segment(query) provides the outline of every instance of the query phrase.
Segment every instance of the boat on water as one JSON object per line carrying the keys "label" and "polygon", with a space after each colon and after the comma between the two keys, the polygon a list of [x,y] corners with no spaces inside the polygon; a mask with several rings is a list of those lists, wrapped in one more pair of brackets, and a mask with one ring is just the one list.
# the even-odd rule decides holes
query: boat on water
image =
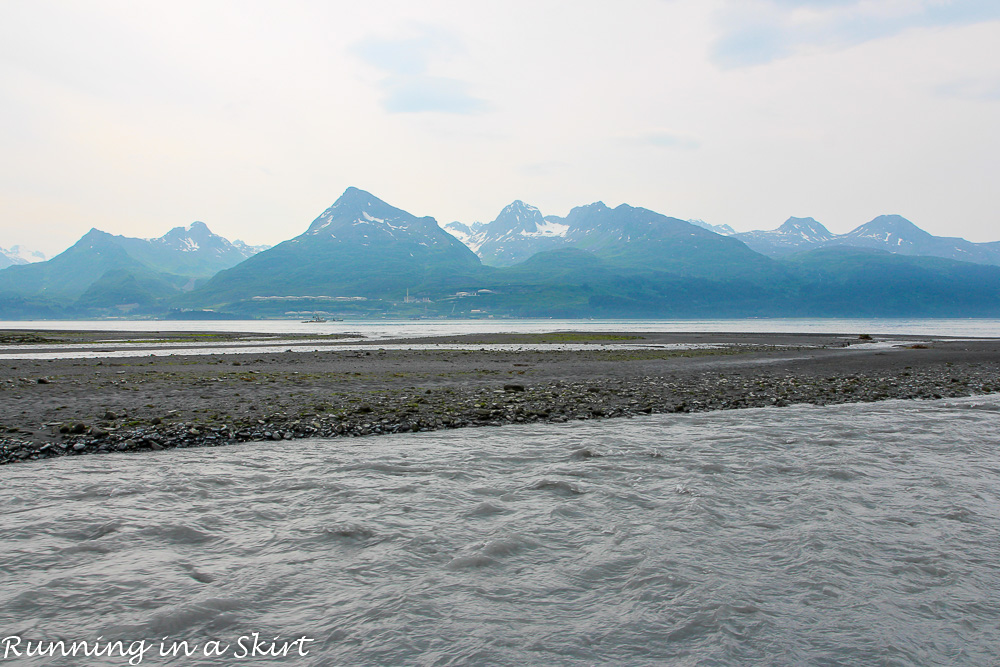
{"label": "boat on water", "polygon": [[323,323],[327,322],[327,319],[317,314],[310,319],[304,320],[303,319],[302,323]]}

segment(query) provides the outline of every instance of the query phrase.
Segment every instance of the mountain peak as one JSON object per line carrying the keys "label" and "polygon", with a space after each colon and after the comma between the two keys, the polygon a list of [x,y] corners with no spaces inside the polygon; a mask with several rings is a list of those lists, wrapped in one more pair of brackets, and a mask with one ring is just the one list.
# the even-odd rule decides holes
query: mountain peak
{"label": "mountain peak", "polygon": [[539,210],[536,207],[528,205],[524,201],[517,199],[519,200],[515,200],[504,208],[503,211],[514,211],[531,210],[535,211]]}
{"label": "mountain peak", "polygon": [[407,212],[392,206],[384,201],[367,192],[354,187],[348,187],[335,203],[312,222],[306,233],[310,235],[327,234],[335,238],[352,227],[360,226],[381,229],[393,237],[393,230],[411,226],[424,227],[429,223],[438,226],[432,218],[418,218]]}
{"label": "mountain peak", "polygon": [[189,225],[174,227],[161,237],[149,240],[151,242],[185,252],[191,252],[201,249],[210,250],[214,252],[227,252],[232,250],[232,246],[229,241],[213,233],[206,224],[200,221],[195,221]]}
{"label": "mountain peak", "polygon": [[336,208],[344,207],[361,209],[367,207],[377,205],[388,205],[370,193],[352,186],[347,188],[339,198],[334,202],[333,207]]}
{"label": "mountain peak", "polygon": [[539,228],[547,224],[538,208],[529,205],[520,200],[516,200],[504,208],[493,222],[487,226],[488,234],[494,236],[507,233],[522,233],[529,234],[537,232]]}
{"label": "mountain peak", "polygon": [[896,238],[896,245],[918,241],[926,241],[933,238],[931,234],[918,227],[912,222],[897,214],[881,215],[849,232],[845,237],[854,239],[859,238],[873,238],[888,241],[890,236]]}
{"label": "mountain peak", "polygon": [[96,228],[97,227],[92,227],[77,243],[84,241],[91,241],[107,239],[112,237],[112,235]]}
{"label": "mountain peak", "polygon": [[566,218],[585,216],[599,214],[606,212],[610,210],[601,200],[590,204],[574,207],[570,211]]}
{"label": "mountain peak", "polygon": [[899,231],[923,231],[912,222],[900,215],[896,214],[877,215],[877,217],[861,226],[872,229],[881,229]]}
{"label": "mountain peak", "polygon": [[441,252],[466,265],[477,263],[474,254],[453,236],[440,227],[434,218],[416,216],[393,206],[364,191],[350,186],[335,203],[316,218],[304,233],[287,242],[301,248],[323,248],[322,253],[330,253],[333,246],[340,246],[350,253],[368,253],[377,247],[389,252],[401,252],[405,247],[409,259],[425,253]]}
{"label": "mountain peak", "polygon": [[186,226],[178,226],[171,229],[158,240],[166,241],[173,238],[182,237],[204,239],[215,236],[204,222],[199,221],[195,221]]}
{"label": "mountain peak", "polygon": [[789,217],[776,231],[782,234],[797,236],[810,241],[827,241],[833,238],[833,236],[826,227],[811,217],[800,218],[798,217]]}

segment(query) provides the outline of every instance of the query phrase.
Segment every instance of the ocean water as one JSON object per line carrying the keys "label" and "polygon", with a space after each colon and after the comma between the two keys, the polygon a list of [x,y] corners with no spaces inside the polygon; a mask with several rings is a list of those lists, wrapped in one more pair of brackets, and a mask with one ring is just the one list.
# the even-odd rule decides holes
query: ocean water
{"label": "ocean water", "polygon": [[[1000,395],[954,400],[764,409],[399,435],[68,458],[4,466],[0,476],[0,664],[131,664],[462,665],[931,665],[987,665],[1000,661]],[[117,653],[86,658],[17,658],[28,640],[149,643],[119,645]],[[255,631],[268,656],[250,659]],[[162,657],[159,650],[183,649],[182,640],[194,654]]]}

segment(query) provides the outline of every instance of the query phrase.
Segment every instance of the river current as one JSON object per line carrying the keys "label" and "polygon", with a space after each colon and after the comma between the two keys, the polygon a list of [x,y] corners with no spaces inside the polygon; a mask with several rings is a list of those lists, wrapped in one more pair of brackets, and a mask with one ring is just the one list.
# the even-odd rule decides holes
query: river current
{"label": "river current", "polygon": [[[0,652],[0,664],[129,664],[129,655],[65,658],[16,657],[29,640],[149,642],[140,664],[465,665],[733,665],[766,664],[861,665],[997,664],[1000,645],[1000,395],[956,400],[760,409],[549,425],[512,426],[352,439],[254,443],[222,448],[70,457],[0,467]],[[260,650],[304,637],[287,656],[247,658],[257,631]],[[186,641],[192,656],[160,657],[159,651]]]}

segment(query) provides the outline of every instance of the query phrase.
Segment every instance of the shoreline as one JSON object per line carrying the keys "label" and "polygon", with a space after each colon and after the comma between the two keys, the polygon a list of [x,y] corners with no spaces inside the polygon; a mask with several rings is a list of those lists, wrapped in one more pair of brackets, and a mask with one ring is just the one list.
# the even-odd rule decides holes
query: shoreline
{"label": "shoreline", "polygon": [[[803,404],[822,405],[900,399],[937,399],[1000,392],[1000,339],[951,339],[923,336],[872,336],[873,340],[826,334],[771,334],[673,333],[607,334],[561,332],[557,334],[477,334],[368,342],[344,350],[185,354],[180,350],[173,356],[35,360],[7,359],[0,372],[0,464],[54,457],[122,451],[130,452],[296,439],[344,437],[522,423],[561,423],[572,420],[625,418],[640,415]],[[568,340],[583,344],[582,350],[448,349],[448,345],[559,343]],[[441,345],[441,349],[378,349],[394,344]],[[691,349],[666,348],[678,344],[715,347]],[[57,332],[33,331],[37,338],[51,337]],[[641,344],[648,347],[620,348],[618,343]],[[40,342],[25,341],[25,350]]]}

